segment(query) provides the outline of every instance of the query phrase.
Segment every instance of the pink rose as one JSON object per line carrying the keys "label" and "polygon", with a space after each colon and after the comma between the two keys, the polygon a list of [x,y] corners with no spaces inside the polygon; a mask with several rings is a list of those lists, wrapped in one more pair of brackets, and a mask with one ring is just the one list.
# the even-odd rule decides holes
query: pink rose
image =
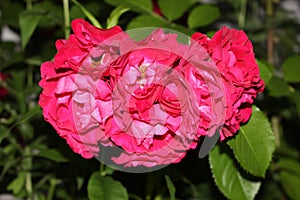
{"label": "pink rose", "polygon": [[[56,43],[56,47],[58,51],[54,58],[54,62],[46,62],[41,65],[41,73],[42,79],[39,84],[44,89],[40,97],[39,104],[43,109],[43,113],[45,120],[49,122],[55,129],[59,135],[65,139],[74,152],[81,154],[85,158],[90,158],[94,155],[91,151],[91,147],[94,151],[98,151],[97,140],[92,140],[85,144],[84,145],[78,133],[76,125],[74,123],[73,110],[72,106],[73,102],[72,100],[74,91],[78,90],[78,85],[76,85],[77,75],[82,63],[91,52],[92,49],[97,47],[101,43],[111,36],[112,36],[122,31],[118,26],[108,30],[97,29],[82,19],[77,19],[72,22],[72,28],[74,32],[68,40],[58,40]],[[110,51],[105,49],[100,53],[104,54]],[[97,63],[97,65],[101,65],[101,63]]]}
{"label": "pink rose", "polygon": [[256,63],[252,45],[250,41],[244,32],[233,29],[229,29],[225,27],[215,33],[211,40],[206,36],[200,33],[196,33],[192,35],[192,39],[198,41],[201,46],[207,49],[213,60],[216,64],[222,76],[225,87],[226,95],[226,118],[224,126],[221,133],[221,140],[231,136],[237,132],[242,124],[248,121],[252,112],[251,108],[254,100],[259,92],[262,92],[264,88],[264,82],[260,77],[258,65]]}

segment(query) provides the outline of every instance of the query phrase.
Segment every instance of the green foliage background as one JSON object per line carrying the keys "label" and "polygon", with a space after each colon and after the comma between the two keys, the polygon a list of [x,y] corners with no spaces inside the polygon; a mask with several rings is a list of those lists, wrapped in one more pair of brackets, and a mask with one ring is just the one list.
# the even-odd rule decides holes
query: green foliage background
{"label": "green foliage background", "polygon": [[[209,3],[193,0],[158,0],[154,3],[150,0],[71,0],[0,0],[0,25],[3,31],[7,26],[21,38],[18,42],[0,40],[0,72],[8,75],[7,81],[0,81],[0,86],[8,89],[9,93],[0,103],[0,194],[9,193],[21,199],[109,199],[118,200],[133,199],[137,200],[188,199],[300,199],[300,164],[299,160],[300,118],[300,44],[296,37],[300,29],[299,21],[294,19],[280,6],[281,1],[265,0],[252,1],[242,0],[220,0]],[[67,37],[70,32],[69,21],[76,18],[85,18],[98,27],[108,28],[118,24],[125,30],[145,26],[169,28],[190,35],[196,31],[211,35],[224,24],[245,31],[253,43],[261,74],[267,86],[263,94],[258,97],[250,121],[242,127],[237,136],[215,146],[208,156],[199,160],[197,150],[189,152],[181,163],[172,165],[154,172],[143,174],[132,174],[116,171],[99,163],[96,159],[86,160],[71,151],[63,139],[58,136],[50,125],[43,121],[41,110],[37,104],[41,88],[37,85],[40,78],[40,66],[42,62],[52,59],[56,52],[54,44],[57,39]],[[153,5],[160,8],[162,15],[153,12]]]}

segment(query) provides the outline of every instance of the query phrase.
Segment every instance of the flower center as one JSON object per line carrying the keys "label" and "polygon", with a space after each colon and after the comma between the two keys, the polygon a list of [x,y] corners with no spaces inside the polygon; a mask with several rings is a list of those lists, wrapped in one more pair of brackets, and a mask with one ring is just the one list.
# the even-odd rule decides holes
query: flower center
{"label": "flower center", "polygon": [[92,63],[91,62],[91,67],[94,68],[98,67],[99,65],[103,65],[103,62],[105,58],[106,54],[105,53],[100,56],[98,57],[91,57]]}
{"label": "flower center", "polygon": [[137,81],[137,82],[140,86],[141,89],[143,89],[147,81],[146,78],[146,71],[148,66],[144,65],[141,65],[138,69],[140,73],[140,77]]}

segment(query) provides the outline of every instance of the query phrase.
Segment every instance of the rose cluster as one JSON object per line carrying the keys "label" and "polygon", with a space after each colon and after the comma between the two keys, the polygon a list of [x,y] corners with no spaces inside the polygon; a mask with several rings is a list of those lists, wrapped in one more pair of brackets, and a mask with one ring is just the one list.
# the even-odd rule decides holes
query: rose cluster
{"label": "rose cluster", "polygon": [[187,150],[195,148],[203,136],[211,137],[215,134],[220,134],[222,140],[235,134],[243,123],[247,122],[251,114],[251,106],[257,94],[263,90],[264,84],[259,74],[251,43],[244,32],[233,29],[222,28],[211,39],[200,33],[195,33],[191,38],[189,44],[182,44],[177,41],[177,34],[170,33],[166,34],[162,29],[157,29],[142,40],[137,41],[132,38],[118,26],[106,30],[97,28],[82,19],[77,19],[72,22],[73,34],[66,40],[58,40],[56,44],[57,52],[53,61],[49,61],[42,64],[40,85],[43,89],[39,102],[43,110],[44,117],[67,142],[74,152],[78,153],[85,158],[97,157],[121,166],[140,166],[151,167],[179,162],[185,155]]}

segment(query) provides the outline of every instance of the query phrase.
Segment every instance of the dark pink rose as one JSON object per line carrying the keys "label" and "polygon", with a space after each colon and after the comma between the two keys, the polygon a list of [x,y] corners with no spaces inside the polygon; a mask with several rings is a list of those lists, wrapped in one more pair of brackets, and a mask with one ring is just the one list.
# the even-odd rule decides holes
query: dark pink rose
{"label": "dark pink rose", "polygon": [[[54,58],[54,62],[46,62],[41,65],[41,75],[42,79],[39,84],[44,89],[40,97],[39,104],[43,109],[43,113],[45,120],[49,122],[55,129],[59,135],[65,139],[74,152],[81,154],[85,158],[90,158],[95,155],[90,150],[99,151],[97,141],[100,138],[94,138],[94,135],[86,135],[86,140],[84,145],[76,126],[74,123],[73,108],[73,93],[78,90],[79,87],[77,82],[78,72],[87,56],[91,54],[92,49],[96,47],[101,43],[110,37],[122,31],[118,26],[108,30],[98,29],[81,19],[77,19],[72,22],[72,28],[74,32],[67,40],[58,40],[56,43],[56,47],[58,51]],[[102,66],[103,62],[90,61],[90,64],[94,64],[97,67]],[[105,54],[105,52],[110,51],[109,55],[114,53],[109,49],[106,51],[104,47],[104,51],[100,52],[101,56]]]}
{"label": "dark pink rose", "polygon": [[262,92],[264,88],[264,83],[260,76],[258,66],[256,62],[251,42],[243,31],[223,27],[223,28],[215,33],[211,40],[201,33],[197,33],[193,34],[192,39],[198,41],[202,47],[206,48],[208,52],[217,66],[222,76],[226,93],[226,118],[224,126],[221,133],[221,140],[231,136],[237,132],[242,124],[248,121],[252,112],[251,108],[254,100],[259,92]]}
{"label": "dark pink rose", "polygon": [[[100,112],[109,115],[105,117],[101,116],[99,122],[105,122],[104,127],[111,127],[108,133],[112,142],[117,146],[123,150],[119,157],[113,157],[112,160],[118,164],[128,166],[137,166],[141,165],[151,167],[158,165],[167,164],[178,162],[183,158],[187,150],[191,148],[195,148],[199,137],[197,133],[199,126],[207,131],[209,125],[199,125],[203,120],[199,119],[204,115],[204,109],[209,116],[210,110],[209,103],[199,99],[198,107],[192,103],[198,100],[196,93],[202,91],[204,99],[209,97],[209,92],[204,80],[202,79],[200,74],[194,76],[192,72],[192,65],[183,62],[182,55],[187,54],[189,47],[178,43],[174,34],[164,34],[162,30],[156,30],[149,36],[142,41],[136,42],[132,40],[128,40],[120,43],[120,52],[121,56],[110,64],[110,79],[105,82],[100,81],[101,92],[96,95]],[[195,87],[189,87],[193,82]],[[208,116],[208,124],[210,120]]]}

